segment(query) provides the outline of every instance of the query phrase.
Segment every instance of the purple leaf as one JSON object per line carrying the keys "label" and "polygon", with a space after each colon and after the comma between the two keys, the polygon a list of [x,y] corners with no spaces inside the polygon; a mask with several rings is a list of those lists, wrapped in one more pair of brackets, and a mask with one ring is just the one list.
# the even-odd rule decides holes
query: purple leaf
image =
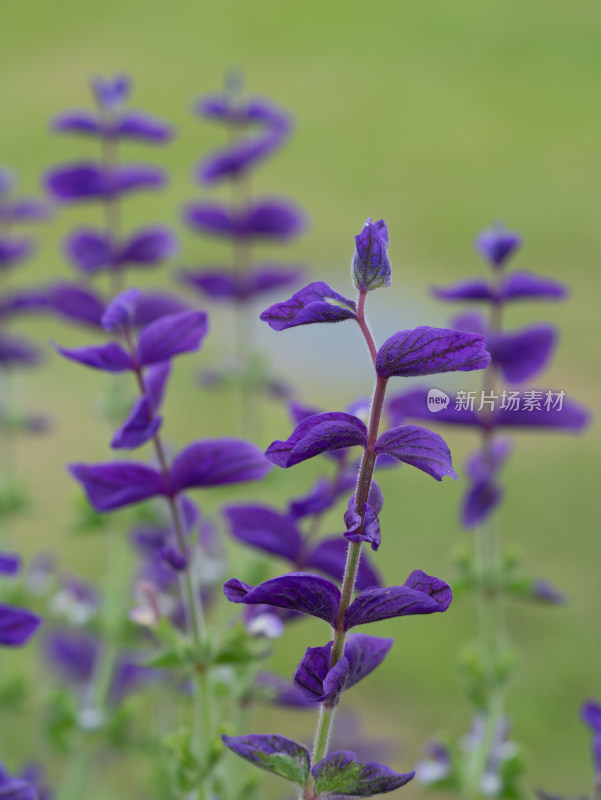
{"label": "purple leaf", "polygon": [[222,510],[229,523],[231,535],[238,540],[253,547],[289,560],[296,565],[300,558],[303,545],[300,533],[294,521],[288,516],[265,506],[253,505],[243,505],[241,506],[227,506]]}
{"label": "purple leaf", "polygon": [[300,234],[305,226],[305,218],[294,206],[281,200],[261,200],[250,207],[244,220],[244,234],[256,238],[265,238],[286,241]]}
{"label": "purple leaf", "polygon": [[395,427],[381,435],[376,442],[375,449],[376,454],[387,454],[403,462],[418,468],[440,481],[444,476],[450,476],[457,479],[457,475],[453,468],[450,451],[442,437],[425,428],[413,425]]}
{"label": "purple leaf", "polygon": [[506,230],[502,226],[498,225],[479,234],[476,240],[476,248],[485,259],[488,260],[492,267],[497,268],[502,267],[506,261],[515,250],[521,246],[521,237],[517,234]]}
{"label": "purple leaf", "polygon": [[487,477],[480,477],[473,481],[463,499],[461,514],[462,524],[468,529],[472,529],[486,520],[498,506],[502,500],[504,493],[491,475]]}
{"label": "purple leaf", "polygon": [[40,796],[35,786],[25,780],[18,778],[13,778],[0,774],[0,800],[38,800]]}
{"label": "purple leaf", "polygon": [[253,444],[237,439],[222,438],[213,440],[206,440],[193,443],[180,452],[173,462],[171,470],[171,489],[174,494],[188,488],[214,486],[226,484],[260,480],[271,468],[261,451]]}
{"label": "purple leaf", "polygon": [[482,336],[465,332],[421,326],[413,330],[400,331],[388,339],[377,352],[376,369],[380,377],[387,379],[393,376],[418,376],[453,371],[468,371],[485,368],[490,361],[490,356],[485,349],[486,339]]}
{"label": "purple leaf", "polygon": [[427,575],[420,570],[414,570],[403,586],[376,588],[369,588],[361,592],[347,609],[345,615],[345,628],[348,629],[357,625],[406,615],[427,614],[445,611],[451,603],[452,595],[451,589],[444,581]]}
{"label": "purple leaf", "polygon": [[305,418],[294,430],[286,441],[276,440],[270,445],[265,454],[270,461],[280,467],[287,468],[325,452],[355,446],[367,446],[367,430],[365,424],[356,417],[342,412],[329,412]]}
{"label": "purple leaf", "polygon": [[223,743],[234,753],[241,758],[258,767],[274,773],[288,780],[304,785],[308,778],[310,763],[310,756],[308,750],[300,744],[279,735],[262,735],[253,734],[244,736],[233,737],[222,735]]}
{"label": "purple leaf", "polygon": [[114,298],[107,306],[101,319],[102,327],[107,331],[112,331],[116,328],[132,326],[135,310],[141,295],[140,289],[132,288],[126,290]]}
{"label": "purple leaf", "polygon": [[164,291],[158,292],[144,292],[140,300],[137,305],[134,320],[134,326],[139,327],[147,325],[164,316],[179,313],[189,309],[188,305],[178,297]]}
{"label": "purple leaf", "polygon": [[51,216],[49,207],[46,203],[32,198],[22,198],[11,203],[5,204],[1,204],[0,211],[0,220],[11,223],[20,222],[31,222],[47,220]]}
{"label": "purple leaf", "polygon": [[133,366],[131,358],[128,354],[121,346],[114,342],[110,342],[101,345],[70,349],[62,348],[54,344],[56,350],[64,357],[95,369],[116,373],[132,370]]}
{"label": "purple leaf", "polygon": [[501,295],[503,300],[534,299],[564,299],[568,294],[568,288],[560,282],[524,271],[517,271],[507,275],[502,284]]}
{"label": "purple leaf", "polygon": [[82,485],[90,503],[96,511],[103,512],[134,504],[155,496],[167,494],[163,476],[156,470],[143,464],[132,462],[110,462],[96,465],[76,464],[67,465],[71,475]]}
{"label": "purple leaf", "polygon": [[445,287],[432,287],[431,294],[438,299],[442,300],[481,301],[494,301],[496,296],[494,287],[487,281],[483,279],[470,279]]}
{"label": "purple leaf", "polygon": [[86,274],[93,274],[113,263],[113,255],[110,238],[104,233],[92,230],[84,229],[75,232],[68,237],[65,243],[65,253],[80,271]]}
{"label": "purple leaf", "polygon": [[141,330],[138,340],[138,356],[140,365],[145,366],[168,360],[176,355],[197,351],[208,329],[208,319],[205,312],[191,310],[175,314],[171,314],[161,317]]}
{"label": "purple leaf", "polygon": [[16,554],[0,553],[0,575],[7,575],[14,576],[19,572],[21,560],[19,555]]}
{"label": "purple leaf", "polygon": [[374,224],[370,216],[364,225],[360,234],[355,237],[356,247],[351,266],[351,270],[355,286],[360,292],[364,292],[391,285],[391,267],[387,252],[388,244],[388,232],[384,220],[380,220]]}
{"label": "purple leaf", "polygon": [[201,183],[210,184],[216,183],[226,178],[237,176],[258,163],[273,152],[283,144],[286,133],[278,131],[259,136],[241,138],[232,146],[215,152],[202,161],[197,170],[197,177]]}
{"label": "purple leaf", "polygon": [[554,327],[549,325],[535,325],[516,332],[495,334],[488,337],[487,346],[493,362],[499,366],[506,381],[510,383],[519,383],[527,380],[537,373],[547,365],[551,357],[556,340],[556,331]]}
{"label": "purple leaf", "polygon": [[15,264],[23,260],[29,256],[33,249],[31,241],[25,238],[19,239],[12,239],[0,238],[0,271],[7,270]]}
{"label": "purple leaf", "polygon": [[160,428],[163,418],[154,415],[149,396],[142,395],[135,403],[126,421],[116,432],[111,442],[111,447],[115,449],[134,449],[142,445],[153,437]]}
{"label": "purple leaf", "polygon": [[0,646],[15,647],[22,646],[28,641],[35,632],[41,623],[42,619],[29,610],[5,605],[0,603]]}
{"label": "purple leaf", "polygon": [[48,301],[51,308],[63,317],[90,325],[96,328],[102,327],[100,321],[105,309],[104,302],[98,293],[93,290],[73,284],[59,283],[50,286],[48,292]]}
{"label": "purple leaf", "polygon": [[388,767],[375,762],[363,764],[359,761],[356,754],[350,751],[337,751],[331,753],[312,768],[311,772],[315,780],[315,790],[317,795],[332,794],[343,796],[355,796],[366,797],[391,791],[407,784],[414,777],[415,772],[404,774],[397,773]]}
{"label": "purple leaf", "polygon": [[32,366],[37,364],[41,361],[41,356],[39,350],[24,339],[0,334],[0,365],[7,367],[11,367],[16,365],[23,366]]}
{"label": "purple leaf", "polygon": [[164,228],[154,227],[139,231],[132,235],[121,249],[119,253],[119,262],[140,265],[154,265],[175,255],[177,251],[177,241],[172,233]]}
{"label": "purple leaf", "polygon": [[199,291],[216,300],[246,300],[256,296],[296,282],[302,275],[301,269],[265,265],[264,267],[252,269],[243,274],[238,271],[223,269],[206,269],[197,271],[185,270],[180,273],[179,278],[181,282]]}
{"label": "purple leaf", "polygon": [[154,412],[158,412],[162,405],[167,384],[171,371],[171,361],[165,361],[152,366],[145,370],[144,377],[144,384]]}
{"label": "purple leaf", "polygon": [[[483,424],[490,423],[494,426],[518,428],[549,428],[562,429],[574,432],[579,432],[585,429],[590,422],[591,415],[583,406],[565,397],[565,393],[548,390],[539,390],[540,408],[533,408],[529,411],[526,403],[528,396],[528,392],[519,392],[520,404],[519,409],[513,410],[509,408],[501,409],[492,416],[492,420],[484,419]],[[557,401],[561,396],[561,404]]]}
{"label": "purple leaf", "polygon": [[53,170],[46,177],[47,188],[56,200],[63,202],[72,202],[111,197],[126,192],[146,188],[158,188],[164,185],[165,179],[161,170],[155,167],[132,165],[123,165],[107,173],[95,164],[86,162],[59,167]]}
{"label": "purple leaf", "polygon": [[354,302],[340,295],[323,282],[316,282],[310,284],[293,295],[289,300],[273,305],[261,314],[261,320],[266,321],[273,330],[280,331],[300,325],[327,322],[336,322],[356,318],[356,306]]}
{"label": "purple leaf", "polygon": [[601,704],[593,700],[589,700],[581,707],[581,715],[583,722],[589,726],[596,734],[601,734]]}
{"label": "purple leaf", "polygon": [[103,127],[96,114],[86,111],[69,111],[55,117],[52,123],[53,130],[60,133],[64,132],[91,135],[98,135],[102,133]]}
{"label": "purple leaf", "polygon": [[113,134],[121,138],[128,138],[157,144],[167,142],[172,138],[173,132],[171,126],[158,119],[157,119],[138,111],[131,111],[122,114],[113,129]]}
{"label": "purple leaf", "polygon": [[340,600],[340,591],[331,581],[310,573],[297,572],[278,577],[253,587],[236,579],[229,580],[224,586],[224,592],[229,601],[250,605],[263,604],[293,610],[320,618],[334,626],[337,617]]}
{"label": "purple leaf", "polygon": [[[345,569],[348,545],[344,538],[338,536],[324,539],[305,555],[304,560],[305,567],[317,569],[329,575],[337,580],[342,581]],[[356,587],[360,590],[374,586],[379,586],[383,583],[380,576],[370,563],[366,553],[362,552],[356,579]]]}
{"label": "purple leaf", "polygon": [[50,307],[47,290],[43,289],[29,288],[6,292],[0,299],[0,319],[5,319],[10,318],[16,315],[43,310],[47,310]]}

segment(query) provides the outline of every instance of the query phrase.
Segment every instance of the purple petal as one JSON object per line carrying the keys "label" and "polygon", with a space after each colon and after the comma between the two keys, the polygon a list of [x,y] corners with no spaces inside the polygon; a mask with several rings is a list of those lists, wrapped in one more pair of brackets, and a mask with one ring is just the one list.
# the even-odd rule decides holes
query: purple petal
{"label": "purple petal", "polygon": [[334,794],[342,796],[355,796],[366,797],[392,791],[407,784],[414,777],[415,772],[404,774],[397,773],[388,767],[375,762],[371,762],[364,764],[360,763],[355,753],[350,751],[335,751],[328,755],[312,768],[311,772],[315,780],[315,790],[318,795],[325,794]]}
{"label": "purple petal", "polygon": [[205,312],[191,310],[163,316],[141,330],[138,340],[138,356],[140,365],[145,366],[168,360],[176,355],[197,351],[208,330],[208,319]]}
{"label": "purple petal", "polygon": [[16,239],[0,238],[0,271],[9,269],[12,266],[28,257],[31,253],[33,249],[32,244],[29,240],[24,238],[20,239]]}
{"label": "purple petal", "polygon": [[512,383],[522,382],[529,379],[547,365],[551,357],[556,341],[556,329],[549,325],[535,325],[516,332],[496,334],[488,337],[487,342],[487,347],[491,355],[493,363],[497,364],[507,382]]}
{"label": "purple petal", "polygon": [[425,428],[413,425],[395,427],[381,435],[376,442],[375,449],[376,454],[386,454],[420,469],[440,481],[443,477],[448,476],[457,479],[457,475],[453,468],[450,450],[442,437]]}
{"label": "purple petal", "polygon": [[482,477],[472,482],[463,500],[461,515],[462,523],[466,528],[471,529],[485,521],[499,505],[503,497],[503,491],[496,483],[492,477]]}
{"label": "purple petal", "polygon": [[361,515],[356,509],[356,501],[354,495],[350,500],[344,519],[347,530],[344,534],[346,540],[352,542],[368,542],[373,550],[377,551],[381,542],[381,536],[379,520],[377,513],[373,507],[367,502],[363,504],[363,512]]}
{"label": "purple petal", "polygon": [[139,231],[130,237],[119,253],[119,262],[140,265],[154,265],[175,255],[177,251],[177,241],[174,236],[169,230],[164,228],[155,227]]}
{"label": "purple petal", "polygon": [[101,327],[101,319],[105,309],[104,302],[98,293],[90,289],[71,284],[63,283],[50,286],[48,290],[48,302],[51,308],[63,317],[90,325],[97,328]]}
{"label": "purple petal", "polygon": [[96,465],[76,464],[67,465],[71,475],[82,485],[90,503],[96,511],[103,512],[134,504],[146,499],[167,493],[163,477],[158,471],[143,464],[132,462],[110,462]]}
{"label": "purple petal", "polygon": [[287,468],[325,452],[359,445],[365,447],[367,443],[367,430],[365,424],[357,418],[343,412],[329,412],[308,417],[300,423],[286,441],[276,440],[270,445],[265,454],[270,461],[280,467]]}
{"label": "purple petal", "polygon": [[300,557],[303,544],[301,535],[294,521],[288,516],[265,506],[253,505],[227,506],[222,510],[229,523],[230,534],[238,540],[253,547],[289,560],[296,565]]}
{"label": "purple petal", "polygon": [[[324,572],[337,580],[342,581],[345,569],[348,547],[346,540],[340,536],[336,536],[321,541],[305,555],[304,561],[305,567],[317,569]],[[358,590],[381,585],[382,581],[381,577],[370,563],[366,553],[362,552],[356,579],[356,586]]]}
{"label": "purple petal", "polygon": [[247,213],[243,223],[245,235],[257,238],[265,238],[286,241],[300,234],[305,226],[305,217],[290,203],[280,200],[273,199],[260,201],[251,206]]}
{"label": "purple petal", "polygon": [[445,287],[432,287],[431,294],[438,299],[444,300],[479,301],[483,300],[492,301],[496,299],[494,287],[487,281],[483,279],[470,279]]}
{"label": "purple petal", "polygon": [[67,256],[82,273],[93,274],[113,263],[113,256],[110,238],[104,233],[86,229],[78,231],[67,238],[65,245],[65,251]]}
{"label": "purple petal", "polygon": [[280,754],[287,756],[295,760],[304,774],[308,774],[310,762],[310,756],[308,750],[300,744],[279,735],[262,735],[252,734],[244,736],[233,737],[222,735],[222,741],[233,753],[257,767],[271,771],[275,771],[270,768],[264,756]]}
{"label": "purple petal", "polygon": [[453,371],[468,371],[485,368],[490,361],[490,356],[485,349],[486,339],[482,336],[465,332],[421,326],[413,330],[400,331],[388,339],[377,352],[376,369],[380,377],[388,379],[393,376],[412,376],[432,374]]}
{"label": "purple petal", "polygon": [[41,356],[39,350],[24,339],[0,334],[0,365],[7,367],[17,366],[32,366],[37,364],[41,361]]}
{"label": "purple petal", "polygon": [[0,646],[16,647],[24,645],[31,637],[35,632],[41,623],[42,619],[29,610],[0,604]]}
{"label": "purple petal", "polygon": [[135,403],[126,421],[116,432],[111,442],[111,447],[115,449],[135,449],[151,439],[159,430],[162,423],[162,417],[154,415],[149,396],[143,395]]}
{"label": "purple petal", "polygon": [[203,487],[259,480],[269,471],[270,466],[260,450],[253,444],[241,440],[225,438],[195,442],[187,447],[174,459],[171,470],[171,485],[173,494],[188,488]]}
{"label": "purple petal", "polygon": [[0,575],[7,575],[14,576],[19,572],[21,561],[20,556],[16,554],[0,553]]}
{"label": "purple petal", "polygon": [[476,248],[485,259],[495,268],[501,267],[513,252],[522,245],[521,238],[518,234],[504,230],[506,229],[499,225],[480,233],[476,240]]}
{"label": "purple petal", "polygon": [[179,313],[189,309],[189,306],[178,297],[163,291],[159,292],[144,292],[137,306],[134,318],[134,325],[137,327],[145,326],[164,316]]}
{"label": "purple petal", "polygon": [[261,320],[266,321],[273,330],[280,331],[300,325],[325,322],[338,322],[343,320],[356,318],[356,306],[354,302],[345,298],[332,290],[328,285],[321,281],[310,284],[293,295],[289,300],[273,305],[261,314]]}
{"label": "purple petal", "polygon": [[355,237],[356,247],[351,266],[351,271],[355,285],[362,293],[381,287],[391,286],[391,267],[387,252],[388,242],[388,232],[385,222],[381,219],[375,225],[370,217],[364,225],[360,234]]}
{"label": "purple petal", "polygon": [[69,111],[55,117],[52,123],[53,130],[57,132],[63,132],[76,133],[90,135],[101,135],[103,127],[96,114],[86,111]]}
{"label": "purple petal", "polygon": [[266,690],[270,701],[279,706],[297,708],[310,708],[312,704],[308,702],[303,693],[287,681],[273,673],[262,672],[257,675],[255,683],[262,689]]}
{"label": "purple petal", "polygon": [[524,271],[517,271],[507,275],[502,283],[501,296],[503,300],[534,299],[564,299],[568,294],[568,288],[560,282]]}
{"label": "purple petal", "polygon": [[107,331],[112,331],[116,328],[127,326],[131,326],[134,316],[135,310],[141,295],[140,289],[135,288],[131,288],[126,290],[114,298],[107,306],[101,319],[102,327]]}
{"label": "purple petal", "polygon": [[161,143],[169,141],[172,137],[173,133],[171,126],[160,120],[138,111],[130,111],[121,115],[118,121],[112,130],[115,135],[121,138],[128,138],[153,143]]}
{"label": "purple petal", "polygon": [[144,382],[145,388],[150,400],[152,409],[156,414],[162,406],[167,383],[171,373],[171,361],[165,361],[152,366],[145,370],[144,377]]}
{"label": "purple petal", "polygon": [[97,76],[90,81],[91,88],[95,95],[98,104],[104,109],[111,112],[120,108],[123,103],[127,100],[131,89],[131,84],[128,76],[124,74],[118,74],[111,78],[105,78]]}
{"label": "purple petal", "polygon": [[414,570],[403,586],[376,588],[370,588],[361,592],[345,612],[345,626],[347,630],[353,626],[406,615],[427,614],[445,611],[451,603],[452,595],[451,589],[444,581],[427,575],[420,570]]}
{"label": "purple petal", "polygon": [[108,174],[96,164],[90,163],[79,163],[71,165],[60,167],[47,174],[46,181],[47,188],[56,200],[64,202],[76,202],[81,200],[102,198],[109,197],[129,191],[145,188],[158,188],[164,185],[165,179],[161,170],[155,167],[131,165],[118,167]]}
{"label": "purple petal", "polygon": [[331,581],[310,573],[297,572],[285,575],[265,582],[254,588],[236,579],[229,580],[224,586],[224,593],[231,602],[253,605],[262,604],[293,610],[320,618],[334,626],[337,617],[340,600],[340,591]]}
{"label": "purple petal", "polygon": [[101,345],[70,349],[62,348],[54,344],[56,350],[64,357],[95,369],[116,373],[132,370],[133,364],[130,356],[121,346],[114,342],[111,342]]}

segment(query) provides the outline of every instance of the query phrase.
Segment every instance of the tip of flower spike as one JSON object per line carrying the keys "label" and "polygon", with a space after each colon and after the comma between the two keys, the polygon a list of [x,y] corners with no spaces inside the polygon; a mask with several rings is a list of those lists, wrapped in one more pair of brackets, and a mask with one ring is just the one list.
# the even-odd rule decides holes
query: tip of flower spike
{"label": "tip of flower spike", "polygon": [[511,256],[513,252],[521,246],[522,242],[521,237],[516,233],[507,231],[502,225],[498,224],[481,233],[476,240],[476,248],[485,259],[495,268],[502,267],[507,259]]}
{"label": "tip of flower spike", "polygon": [[366,292],[374,289],[391,285],[391,268],[387,252],[389,241],[387,226],[383,219],[373,224],[371,216],[365,223],[361,231],[355,238],[356,246],[351,265],[352,278],[357,289],[361,292]]}

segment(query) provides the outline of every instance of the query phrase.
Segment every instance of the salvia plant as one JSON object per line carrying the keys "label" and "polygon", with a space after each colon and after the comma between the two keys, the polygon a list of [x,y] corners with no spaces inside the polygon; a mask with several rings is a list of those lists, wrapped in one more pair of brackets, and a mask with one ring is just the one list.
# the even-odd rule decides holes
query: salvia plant
{"label": "salvia plant", "polygon": [[475,535],[473,555],[461,560],[462,573],[457,585],[475,593],[478,615],[478,651],[470,651],[464,662],[468,692],[476,711],[473,728],[458,749],[434,742],[419,770],[423,783],[468,794],[506,797],[519,795],[518,779],[523,767],[518,746],[508,742],[509,723],[505,711],[505,698],[514,663],[505,620],[505,599],[532,600],[554,605],[564,602],[564,596],[546,580],[528,578],[520,573],[516,554],[502,552],[497,512],[504,494],[499,475],[512,449],[512,443],[505,435],[508,431],[524,429],[578,433],[588,425],[589,413],[562,390],[523,388],[550,362],[558,336],[554,325],[539,323],[515,330],[505,330],[505,308],[513,302],[563,300],[568,288],[554,280],[521,270],[508,271],[509,262],[522,243],[520,237],[498,225],[480,234],[475,245],[491,271],[489,279],[476,278],[432,291],[441,300],[484,304],[488,309],[487,316],[472,311],[454,318],[455,327],[485,334],[491,362],[484,375],[481,391],[458,391],[453,400],[438,388],[414,389],[391,398],[388,411],[397,419],[418,418],[479,431],[479,445],[466,464],[467,485],[461,505],[461,523]]}
{"label": "salvia plant", "polygon": [[[247,96],[243,90],[242,77],[237,73],[229,73],[223,93],[203,96],[194,108],[203,119],[223,125],[227,144],[203,158],[194,173],[201,186],[211,189],[226,185],[229,190],[229,200],[205,199],[189,203],[184,210],[184,221],[197,233],[225,240],[230,250],[226,263],[181,271],[179,280],[212,301],[231,304],[234,312],[234,328],[236,332],[235,364],[229,371],[219,370],[204,371],[204,383],[220,383],[234,376],[240,384],[243,395],[242,413],[251,417],[253,410],[253,396],[258,392],[280,390],[280,385],[272,379],[266,367],[252,350],[252,302],[275,290],[297,282],[302,274],[299,267],[258,258],[255,253],[257,245],[285,243],[298,236],[305,228],[305,218],[294,204],[280,197],[256,197],[252,184],[254,172],[268,158],[277,152],[289,138],[292,128],[291,116],[267,99]],[[246,427],[254,422],[248,418]]]}
{"label": "salvia plant", "polygon": [[286,440],[273,442],[266,451],[267,458],[278,467],[289,468],[322,453],[356,447],[363,449],[356,486],[344,517],[348,552],[341,588],[332,581],[311,572],[293,572],[255,586],[233,578],[223,588],[230,602],[287,609],[321,618],[331,627],[332,640],[324,645],[308,648],[295,673],[294,683],[319,710],[313,751],[281,735],[224,736],[225,745],[240,757],[295,784],[304,800],[331,795],[369,796],[393,790],[410,782],[415,772],[400,774],[377,762],[362,763],[353,751],[328,751],[334,716],[342,693],[366,677],[383,661],[393,641],[348,631],[357,626],[397,617],[446,611],[451,601],[451,589],[444,581],[414,569],[403,585],[389,587],[375,586],[355,591],[364,542],[377,551],[382,541],[378,515],[384,502],[381,491],[372,478],[378,457],[388,457],[416,467],[440,481],[446,475],[455,476],[448,447],[439,435],[419,426],[403,425],[380,432],[380,423],[390,378],[482,369],[491,361],[482,334],[426,327],[394,333],[378,350],[366,320],[365,307],[368,292],[392,283],[386,222],[368,220],[357,237],[352,263],[352,278],[358,293],[356,302],[339,294],[322,282],[312,283],[285,301],[266,309],[260,317],[278,332],[300,325],[354,320],[358,325],[373,363],[375,384],[368,425],[354,415],[343,412],[328,412],[305,417]]}

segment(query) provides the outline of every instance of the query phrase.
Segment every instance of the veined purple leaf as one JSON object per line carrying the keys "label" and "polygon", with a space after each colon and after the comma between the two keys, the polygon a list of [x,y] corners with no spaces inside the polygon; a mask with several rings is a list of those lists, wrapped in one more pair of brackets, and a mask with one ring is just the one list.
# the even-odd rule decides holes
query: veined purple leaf
{"label": "veined purple leaf", "polygon": [[31,637],[35,632],[41,623],[42,619],[29,610],[6,605],[0,603],[0,646],[15,647],[24,645]]}
{"label": "veined purple leaf", "polygon": [[175,494],[187,488],[204,487],[259,480],[270,470],[270,465],[256,445],[237,439],[223,438],[212,440],[205,440],[192,443],[179,453],[173,462],[171,470],[171,490]]}
{"label": "veined purple leaf", "polygon": [[191,310],[175,314],[171,314],[161,317],[141,330],[138,340],[138,356],[140,365],[145,366],[167,360],[178,354],[197,351],[208,329],[208,319],[205,312]]}
{"label": "veined purple leaf", "polygon": [[375,762],[361,763],[354,752],[348,751],[335,751],[328,755],[312,768],[311,772],[315,782],[315,790],[318,796],[329,795],[357,797],[366,797],[392,791],[407,784],[414,777],[415,772],[404,774],[397,773],[388,767]]}
{"label": "veined purple leaf", "polygon": [[300,744],[279,735],[263,735],[251,734],[237,737],[222,736],[223,743],[236,755],[256,766],[302,786],[306,784],[309,776],[310,758],[308,750]]}
{"label": "veined purple leaf", "polygon": [[63,356],[69,359],[90,367],[104,371],[116,373],[132,370],[133,364],[130,356],[121,346],[114,342],[109,342],[105,344],[72,349],[62,348],[54,344],[56,350]]}
{"label": "veined purple leaf", "polygon": [[323,282],[315,282],[296,292],[289,300],[273,305],[261,314],[261,320],[266,321],[273,330],[280,331],[300,325],[327,322],[336,322],[356,318],[356,306],[354,302],[340,295]]}
{"label": "veined purple leaf", "polygon": [[134,317],[135,309],[142,293],[136,288],[130,288],[121,293],[112,300],[107,306],[101,319],[102,326],[107,332],[123,326],[131,326]]}
{"label": "veined purple leaf", "polygon": [[345,615],[345,628],[348,629],[357,625],[406,615],[427,614],[445,611],[451,603],[452,595],[450,587],[442,580],[427,575],[420,570],[414,570],[403,586],[369,588],[359,593],[355,599],[347,609]]}
{"label": "veined purple leaf", "polygon": [[362,292],[369,291],[381,287],[391,286],[391,267],[387,252],[388,244],[388,232],[384,220],[380,220],[374,224],[370,216],[359,235],[355,236],[356,247],[351,266],[351,270],[355,286]]}
{"label": "veined purple leaf", "polygon": [[158,415],[154,415],[149,397],[143,394],[135,403],[126,421],[116,432],[111,442],[111,447],[115,449],[135,449],[151,439],[159,431],[163,419]]}
{"label": "veined purple leaf", "polygon": [[506,381],[510,383],[517,383],[528,380],[546,366],[552,354],[556,340],[556,329],[549,325],[535,325],[515,332],[500,333],[491,335],[487,338],[487,347],[491,355],[493,363],[498,364]]}
{"label": "veined purple leaf", "polygon": [[331,581],[310,573],[297,572],[278,577],[253,587],[236,579],[229,580],[224,586],[224,592],[229,601],[250,605],[263,604],[293,610],[320,618],[332,625],[335,623],[340,602],[340,591]]}
{"label": "veined purple leaf", "polygon": [[231,535],[238,540],[253,547],[289,560],[296,564],[300,559],[303,543],[300,533],[295,523],[289,515],[280,513],[266,506],[252,505],[242,505],[238,506],[227,506],[222,510],[229,523]]}
{"label": "veined purple leaf", "polygon": [[167,494],[167,489],[162,475],[156,470],[143,464],[132,462],[111,462],[97,465],[75,464],[67,465],[71,475],[82,485],[90,503],[97,512],[104,512],[134,504],[155,496]]}
{"label": "veined purple leaf", "polygon": [[378,439],[375,446],[375,454],[387,454],[403,462],[418,468],[440,481],[443,477],[448,476],[457,479],[457,475],[453,468],[450,451],[442,437],[425,428],[413,425],[407,425],[394,428],[383,433]]}
{"label": "veined purple leaf", "polygon": [[393,376],[415,376],[433,374],[451,371],[468,371],[485,368],[490,363],[490,356],[485,349],[486,339],[482,336],[465,332],[421,326],[413,330],[406,330],[396,333],[385,342],[378,351],[376,362],[376,369],[380,377],[387,379]]}
{"label": "veined purple leaf", "polygon": [[328,412],[305,418],[294,430],[288,439],[284,441],[276,440],[270,445],[265,454],[270,461],[280,467],[287,468],[325,452],[355,446],[367,446],[367,430],[364,423],[356,417],[342,412]]}

